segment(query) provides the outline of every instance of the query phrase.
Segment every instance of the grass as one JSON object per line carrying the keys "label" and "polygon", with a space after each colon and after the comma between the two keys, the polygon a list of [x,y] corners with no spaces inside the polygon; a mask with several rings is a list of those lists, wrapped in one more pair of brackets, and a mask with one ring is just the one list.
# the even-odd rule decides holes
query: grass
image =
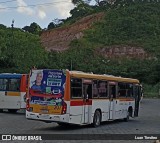
{"label": "grass", "polygon": [[160,94],[156,92],[155,93],[153,92],[148,92],[144,93],[144,98],[160,98]]}

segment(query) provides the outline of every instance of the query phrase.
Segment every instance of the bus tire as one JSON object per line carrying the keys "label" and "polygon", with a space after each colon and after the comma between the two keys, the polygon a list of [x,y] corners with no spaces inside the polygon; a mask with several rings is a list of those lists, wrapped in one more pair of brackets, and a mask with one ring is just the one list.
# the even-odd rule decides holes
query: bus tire
{"label": "bus tire", "polygon": [[93,122],[93,126],[96,127],[100,126],[101,120],[101,114],[99,110],[96,110],[94,114]]}
{"label": "bus tire", "polygon": [[129,120],[129,114],[131,113],[127,112],[127,116],[128,117],[124,118],[125,123],[126,122],[130,121]]}
{"label": "bus tire", "polygon": [[3,109],[0,109],[0,113],[3,113]]}
{"label": "bus tire", "polygon": [[19,110],[15,109],[9,109],[7,110],[11,113],[15,113]]}
{"label": "bus tire", "polygon": [[60,125],[58,126],[69,126],[69,124],[60,122],[56,124]]}

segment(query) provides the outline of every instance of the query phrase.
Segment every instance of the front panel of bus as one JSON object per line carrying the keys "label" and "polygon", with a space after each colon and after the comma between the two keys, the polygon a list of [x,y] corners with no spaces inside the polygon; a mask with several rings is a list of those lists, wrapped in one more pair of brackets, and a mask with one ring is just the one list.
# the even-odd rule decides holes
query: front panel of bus
{"label": "front panel of bus", "polygon": [[[22,79],[21,81],[22,75],[20,74],[0,74],[0,109],[20,109],[21,107],[21,106],[22,99],[24,103],[24,99],[21,98],[21,87]],[[25,95],[25,90],[23,94]]]}
{"label": "front panel of bus", "polygon": [[33,70],[30,72],[29,87],[28,93],[27,96],[27,101],[26,110],[27,108],[26,114],[26,118],[30,119],[41,120],[56,121],[58,120],[59,121],[62,116],[57,116],[60,115],[65,114],[66,110],[66,104],[64,101],[64,92],[66,79],[65,72],[64,72],[60,70],[50,70],[44,69],[46,70]]}

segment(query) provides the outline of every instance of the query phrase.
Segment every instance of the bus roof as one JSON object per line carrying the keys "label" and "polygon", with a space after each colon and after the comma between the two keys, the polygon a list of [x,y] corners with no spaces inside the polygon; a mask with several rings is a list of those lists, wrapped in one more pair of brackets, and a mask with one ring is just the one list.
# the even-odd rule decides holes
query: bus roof
{"label": "bus roof", "polygon": [[0,78],[16,78],[14,79],[19,78],[23,77],[21,76],[25,74],[21,74],[7,73],[2,73],[1,75],[0,73]]}
{"label": "bus roof", "polygon": [[[130,78],[126,78],[110,75],[105,75],[107,74],[103,75],[90,73],[86,73],[82,71],[69,71],[69,72],[72,77],[79,78],[85,78],[92,79],[107,80],[112,81],[125,82],[138,84],[140,83],[139,80]],[[32,69],[35,70],[45,70],[43,69]],[[56,70],[54,69],[44,69],[47,70]],[[63,71],[62,68],[61,70]]]}
{"label": "bus roof", "polygon": [[71,76],[73,77],[80,78],[96,79],[103,80],[116,81],[121,82],[136,83],[138,84],[139,82],[139,80],[130,78],[125,78],[116,76],[108,75],[102,75],[90,73],[86,73],[81,71],[69,71]]}

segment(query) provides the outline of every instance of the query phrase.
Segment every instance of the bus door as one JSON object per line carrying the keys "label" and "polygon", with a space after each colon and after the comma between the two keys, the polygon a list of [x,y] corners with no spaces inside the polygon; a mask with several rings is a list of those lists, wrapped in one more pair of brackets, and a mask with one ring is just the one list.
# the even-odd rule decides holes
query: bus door
{"label": "bus door", "polygon": [[115,107],[117,103],[116,98],[116,83],[114,82],[109,82],[109,102],[110,100],[109,105],[109,120],[115,119],[114,118],[115,114],[114,116],[115,112]]}
{"label": "bus door", "polygon": [[82,113],[83,111],[82,123],[87,123],[85,124],[90,123],[91,119],[91,109],[92,99],[91,101],[92,95],[92,82],[93,81],[89,80],[84,79],[83,82],[83,109]]}
{"label": "bus door", "polygon": [[82,79],[78,78],[71,78],[71,92],[70,107],[69,113],[70,119],[69,117],[70,122],[69,120],[70,123],[79,124],[85,122],[83,121],[84,119],[84,112],[83,114],[84,108],[84,101],[82,83]]}
{"label": "bus door", "polygon": [[135,107],[134,116],[137,117],[138,117],[139,109],[139,105],[141,96],[141,92],[139,91],[141,91],[141,87],[138,85],[136,85],[134,90],[135,98]]}

